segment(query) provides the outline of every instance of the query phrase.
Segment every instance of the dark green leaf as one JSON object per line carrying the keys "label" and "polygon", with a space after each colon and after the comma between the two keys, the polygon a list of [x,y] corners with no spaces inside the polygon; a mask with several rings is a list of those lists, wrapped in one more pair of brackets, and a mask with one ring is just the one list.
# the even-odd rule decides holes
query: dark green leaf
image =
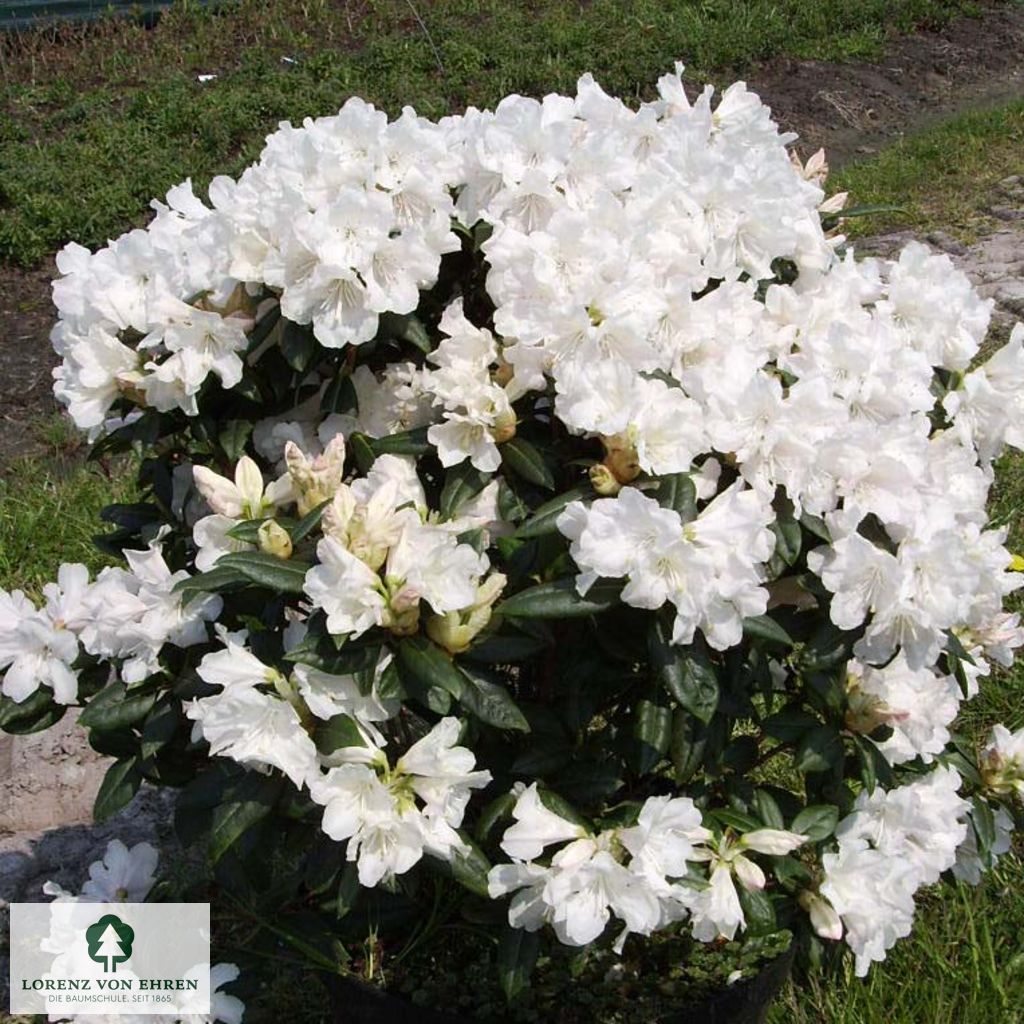
{"label": "dark green leaf", "polygon": [[281,317],[280,305],[274,305],[265,312],[249,334],[248,339],[247,354],[253,352],[266,340],[270,333],[277,325]]}
{"label": "dark green leaf", "polygon": [[653,770],[668,751],[671,734],[672,711],[667,707],[658,705],[648,700],[640,700],[637,705],[633,720],[633,737],[636,742],[634,761],[635,770],[642,775]]}
{"label": "dark green leaf", "polygon": [[483,809],[477,822],[474,834],[478,842],[485,842],[498,822],[511,818],[512,810],[518,800],[514,793],[504,793],[493,800]]}
{"label": "dark green leaf", "polygon": [[136,533],[144,527],[161,521],[164,516],[158,506],[151,503],[139,502],[137,503],[116,503],[105,506],[100,513],[100,519],[104,522],[110,523]]}
{"label": "dark green leaf", "polygon": [[511,1003],[523,992],[529,989],[531,976],[536,964],[540,950],[540,931],[529,932],[524,929],[508,927],[502,932],[498,948],[498,967],[501,985],[507,1001]]}
{"label": "dark green leaf", "polygon": [[802,543],[802,534],[800,526],[791,516],[779,516],[771,524],[771,528],[776,537],[775,553],[786,565],[791,566],[797,561],[800,555]]}
{"label": "dark green leaf", "polygon": [[467,678],[453,662],[449,656],[424,636],[414,636],[402,639],[397,646],[398,659],[403,673],[427,687],[440,689],[460,701],[468,685]]}
{"label": "dark green leaf", "polygon": [[795,643],[786,630],[768,615],[761,615],[743,619],[743,628],[745,635],[754,640],[759,640],[790,647]]}
{"label": "dark green leaf", "polygon": [[329,755],[342,748],[367,746],[363,736],[354,720],[350,716],[343,714],[338,714],[327,720],[318,724],[315,733],[315,741],[318,751],[322,754]]}
{"label": "dark green leaf", "polygon": [[347,449],[352,455],[360,472],[367,474],[375,461],[376,455],[372,440],[362,433],[352,433],[347,440]]}
{"label": "dark green leaf", "polygon": [[467,650],[463,656],[466,660],[486,664],[513,664],[526,660],[547,648],[549,644],[543,639],[520,634],[514,635],[495,634],[485,637]]}
{"label": "dark green leaf", "polygon": [[245,453],[246,445],[253,428],[252,421],[237,419],[228,421],[219,435],[219,445],[230,462],[237,462]]}
{"label": "dark green leaf", "polygon": [[685,648],[672,644],[664,625],[660,619],[655,619],[649,634],[649,655],[652,667],[657,677],[676,701],[706,724],[713,717],[719,701],[719,684],[714,667],[708,656],[695,647]]}
{"label": "dark green leaf", "polygon": [[581,617],[604,611],[618,604],[623,584],[613,580],[599,580],[589,590],[585,598],[577,592],[574,579],[560,579],[555,581],[538,585],[519,592],[500,604],[496,610],[500,614],[510,617],[535,618],[558,618]]}
{"label": "dark green leaf", "polygon": [[241,520],[227,531],[227,536],[247,544],[258,545],[259,539],[259,531],[264,522],[269,520],[265,518]]}
{"label": "dark green leaf", "polygon": [[431,447],[427,439],[427,428],[423,427],[383,437],[371,439],[369,443],[373,453],[378,456],[384,454],[407,455],[419,456],[430,451]]}
{"label": "dark green leaf", "polygon": [[53,700],[53,692],[48,688],[40,688],[23,701],[17,702],[6,696],[0,696],[0,730],[12,734],[19,735],[28,734],[49,728],[63,717],[67,709],[66,705],[56,704]]}
{"label": "dark green leaf", "polygon": [[251,582],[278,593],[302,594],[306,574],[311,566],[304,563],[281,559],[269,554],[255,552],[234,552],[221,556],[215,568],[235,569]]}
{"label": "dark green leaf", "polygon": [[746,922],[746,934],[752,936],[771,935],[777,931],[776,917],[772,901],[768,894],[762,890],[750,891],[740,885],[738,891]]}
{"label": "dark green leaf", "polygon": [[358,398],[350,376],[347,372],[340,372],[330,382],[324,391],[320,404],[320,410],[325,414],[341,413],[350,412],[358,407]]}
{"label": "dark green leaf", "polygon": [[574,501],[586,501],[596,496],[592,487],[588,484],[573,488],[538,507],[529,519],[517,529],[515,536],[522,539],[533,538],[558,532],[557,519],[569,504]]}
{"label": "dark green leaf", "polygon": [[529,513],[529,507],[509,484],[506,480],[501,479],[499,484],[498,503],[498,510],[501,518],[509,522],[518,522],[526,517]]}
{"label": "dark green leaf", "polygon": [[464,834],[460,834],[467,848],[467,852],[455,852],[451,861],[452,874],[456,881],[478,896],[488,898],[488,883],[487,878],[491,865],[487,857],[473,841]]}
{"label": "dark green leaf", "polygon": [[179,582],[173,590],[181,596],[182,603],[186,605],[198,596],[222,592],[231,589],[236,589],[248,583],[248,578],[238,569],[218,565],[214,569],[190,577]]}
{"label": "dark green leaf", "polygon": [[244,833],[267,815],[273,807],[282,790],[283,779],[276,775],[264,775],[249,771],[226,792],[226,799],[214,808],[210,832],[209,855],[212,862],[216,863]]}
{"label": "dark green leaf", "polygon": [[723,826],[732,828],[742,833],[754,831],[760,828],[761,824],[757,819],[734,808],[725,807],[714,810],[708,813]]}
{"label": "dark green leaf", "polygon": [[832,538],[829,529],[822,518],[805,513],[800,516],[799,521],[800,525],[809,533],[826,543],[831,543]]}
{"label": "dark green leaf", "polygon": [[430,352],[432,347],[428,333],[422,322],[413,314],[399,314],[391,312],[386,312],[380,316],[380,330],[383,335],[407,342],[411,344],[425,354]]}
{"label": "dark green leaf", "polygon": [[757,789],[751,801],[752,808],[766,827],[777,829],[785,829],[784,817],[774,797],[764,789]]}
{"label": "dark green leaf", "polygon": [[821,721],[813,715],[799,707],[789,706],[765,719],[763,723],[763,729],[769,735],[785,742],[795,742],[808,731],[817,727],[821,726]]}
{"label": "dark green leaf", "polygon": [[589,823],[570,803],[557,793],[543,786],[538,786],[538,795],[541,803],[549,810],[566,820],[589,830]]}
{"label": "dark green leaf", "polygon": [[824,725],[812,730],[803,736],[797,747],[794,765],[798,771],[806,773],[817,773],[832,769],[837,762],[842,760],[844,752],[841,738],[835,727]]}
{"label": "dark green leaf", "polygon": [[314,358],[318,346],[314,336],[312,325],[300,325],[290,321],[285,321],[280,337],[280,345],[283,356],[290,367],[300,374],[304,373],[310,366]]}
{"label": "dark green leaf", "polygon": [[673,716],[672,731],[669,752],[679,782],[684,783],[691,779],[702,764],[706,747],[706,740],[703,730],[699,730],[698,724],[692,715],[680,708],[676,710]]}
{"label": "dark green leaf", "polygon": [[142,777],[137,756],[117,761],[107,770],[94,802],[93,816],[96,822],[102,822],[118,812],[130,801],[141,785]]}
{"label": "dark green leaf", "polygon": [[461,507],[481,492],[490,480],[490,474],[478,471],[468,459],[447,470],[440,498],[440,509],[443,520],[450,520],[456,518]]}
{"label": "dark green leaf", "polygon": [[289,534],[293,544],[297,544],[307,536],[312,530],[318,526],[327,507],[330,503],[329,499],[319,504],[299,520],[294,526],[289,529]]}
{"label": "dark green leaf", "polygon": [[111,731],[132,725],[147,716],[155,704],[157,695],[152,692],[139,693],[127,691],[124,682],[113,682],[95,695],[79,716],[78,723],[87,728],[102,731]]}
{"label": "dark green leaf", "polygon": [[984,861],[988,860],[997,836],[996,817],[990,804],[980,796],[976,795],[970,799],[972,805],[970,817],[977,839],[978,850]]}
{"label": "dark green leaf", "polygon": [[500,450],[503,464],[522,479],[549,490],[555,490],[555,480],[549,468],[538,450],[523,438],[516,436],[500,445]]}
{"label": "dark green leaf", "polygon": [[659,485],[654,492],[654,496],[662,506],[671,509],[679,514],[684,524],[692,521],[697,516],[697,495],[695,486],[691,477],[686,473],[676,473],[661,478]]}
{"label": "dark green leaf", "polygon": [[838,808],[832,805],[817,805],[808,807],[799,813],[793,821],[789,831],[806,836],[809,841],[817,842],[832,834],[838,822]]}
{"label": "dark green leaf", "polygon": [[156,705],[147,717],[142,729],[141,752],[143,759],[151,758],[172,740],[183,722],[178,703],[169,697],[164,697]]}
{"label": "dark green leaf", "polygon": [[484,678],[471,670],[463,668],[462,673],[465,683],[457,697],[461,705],[477,718],[500,729],[525,732],[531,731],[528,722],[505,687]]}

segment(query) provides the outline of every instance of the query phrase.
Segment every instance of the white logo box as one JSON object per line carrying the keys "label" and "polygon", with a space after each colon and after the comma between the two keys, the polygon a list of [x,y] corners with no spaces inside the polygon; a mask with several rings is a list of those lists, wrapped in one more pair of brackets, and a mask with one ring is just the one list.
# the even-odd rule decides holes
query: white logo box
{"label": "white logo box", "polygon": [[10,904],[10,1013],[15,1014],[51,1014],[57,1016],[84,1014],[206,1014],[210,1012],[210,905],[206,903],[95,903],[60,901],[44,904]]}

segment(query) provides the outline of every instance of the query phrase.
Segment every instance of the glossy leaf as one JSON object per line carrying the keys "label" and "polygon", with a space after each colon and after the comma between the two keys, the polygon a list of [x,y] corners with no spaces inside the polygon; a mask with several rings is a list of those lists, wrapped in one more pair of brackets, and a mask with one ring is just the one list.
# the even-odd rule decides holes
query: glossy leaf
{"label": "glossy leaf", "polygon": [[108,769],[97,793],[94,804],[93,817],[96,822],[104,821],[119,811],[128,804],[139,788],[143,779],[138,758],[134,756],[116,761]]}
{"label": "glossy leaf", "polygon": [[522,479],[549,490],[555,490],[555,479],[537,448],[523,438],[516,436],[501,445],[500,450],[503,464]]}
{"label": "glossy leaf", "polygon": [[311,567],[309,564],[281,559],[269,554],[254,552],[234,552],[221,556],[214,569],[234,569],[252,583],[269,589],[277,593],[302,594],[306,574]]}
{"label": "glossy leaf", "polygon": [[548,583],[540,584],[522,591],[501,603],[496,610],[501,614],[509,617],[528,618],[567,618],[585,616],[604,611],[618,604],[623,584],[617,581],[609,580],[598,580],[588,591],[586,596],[582,596],[577,592],[574,579],[561,579]]}
{"label": "glossy leaf", "polygon": [[515,536],[524,539],[534,538],[558,532],[557,519],[572,501],[584,501],[597,497],[591,485],[587,484],[570,489],[538,507],[533,513],[516,531]]}

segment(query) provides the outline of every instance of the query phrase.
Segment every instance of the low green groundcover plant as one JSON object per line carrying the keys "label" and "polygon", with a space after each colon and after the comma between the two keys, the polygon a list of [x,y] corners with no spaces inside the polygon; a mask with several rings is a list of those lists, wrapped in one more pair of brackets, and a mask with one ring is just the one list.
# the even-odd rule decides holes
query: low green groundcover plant
{"label": "low green groundcover plant", "polygon": [[1008,846],[1024,778],[1024,735],[996,725],[982,750],[957,735],[957,713],[1024,639],[1002,599],[1020,584],[1019,565],[985,517],[994,456],[1024,441],[1024,326],[984,364],[972,370],[991,312],[947,258],[911,242],[896,260],[858,260],[843,245],[844,196],[824,197],[824,156],[797,163],[764,106],[742,84],[688,98],[678,72],[660,80],[657,100],[631,109],[584,76],[574,97],[507,98],[495,109],[429,122],[408,109],[395,120],[354,98],[335,116],[282,127],[238,180],[216,178],[204,203],[187,182],[171,190],[150,224],[93,253],[71,244],[58,256],[55,392],[101,456],[135,450],[142,501],[107,507],[102,547],[125,561],[91,579],[84,565],[65,564],[37,606],[18,591],[0,594],[1,725],[14,733],[46,728],[76,704],[93,746],[115,758],[96,801],[100,819],[121,809],[144,781],[176,788],[179,838],[206,850],[223,897],[324,972],[358,974],[422,1001],[445,1001],[445,978],[492,965],[473,1012],[493,1007],[498,984],[513,1019],[550,1018],[593,1000],[608,1021],[658,1014],[738,977],[791,943],[807,965],[849,949],[861,975],[912,928],[915,893],[949,874],[975,882]]}

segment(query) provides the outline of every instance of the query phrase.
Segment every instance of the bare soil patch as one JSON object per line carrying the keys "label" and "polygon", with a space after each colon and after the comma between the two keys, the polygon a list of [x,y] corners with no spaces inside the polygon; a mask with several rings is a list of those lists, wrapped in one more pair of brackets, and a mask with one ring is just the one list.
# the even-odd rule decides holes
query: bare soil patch
{"label": "bare soil patch", "polygon": [[0,471],[13,458],[30,453],[40,445],[33,428],[56,408],[52,395],[52,369],[56,361],[49,342],[49,332],[54,319],[48,285],[53,272],[48,266],[29,271],[0,265],[0,366]]}
{"label": "bare soil patch", "polygon": [[832,63],[785,58],[771,62],[748,76],[748,84],[768,102],[779,125],[800,134],[799,148],[807,154],[824,145],[833,168],[870,155],[906,135],[916,133],[958,114],[997,105],[1024,96],[1024,9],[993,9],[978,18],[960,18],[939,31],[926,31],[892,40],[877,63]]}

